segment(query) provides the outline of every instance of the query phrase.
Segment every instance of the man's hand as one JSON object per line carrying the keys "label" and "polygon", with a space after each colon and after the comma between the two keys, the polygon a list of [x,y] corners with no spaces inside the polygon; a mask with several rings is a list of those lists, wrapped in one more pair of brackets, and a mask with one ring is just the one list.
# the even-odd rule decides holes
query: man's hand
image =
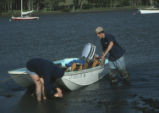
{"label": "man's hand", "polygon": [[100,64],[104,65],[105,59],[105,58],[110,50],[111,50],[114,44],[114,43],[115,42],[111,41],[108,46],[106,50],[104,52],[103,50],[102,59],[102,63]]}

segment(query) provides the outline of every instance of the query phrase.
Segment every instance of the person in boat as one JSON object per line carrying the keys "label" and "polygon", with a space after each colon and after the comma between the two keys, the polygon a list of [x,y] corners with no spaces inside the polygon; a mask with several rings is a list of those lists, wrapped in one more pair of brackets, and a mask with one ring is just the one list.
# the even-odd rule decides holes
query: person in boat
{"label": "person in boat", "polygon": [[79,59],[73,60],[66,64],[66,66],[69,72],[70,71],[74,71],[74,70],[78,71],[84,69],[86,69],[90,67],[94,67],[98,65],[100,63],[99,61],[99,57],[96,53],[95,55],[96,46],[90,43],[87,43],[84,48],[82,52],[82,55]]}
{"label": "person in boat", "polygon": [[38,102],[42,102],[41,101],[43,97],[43,100],[46,100],[47,98],[56,97],[62,98],[63,97],[62,90],[58,87],[56,86],[55,81],[60,78],[64,75],[64,70],[51,62],[51,61],[45,59],[39,58],[33,58],[35,59],[31,59],[26,63],[27,71],[27,72],[35,84],[36,92],[36,97]]}
{"label": "person in boat", "polygon": [[93,58],[94,59],[88,60],[84,57],[82,57],[79,59],[71,61],[68,63],[66,65],[68,71],[74,71],[74,70],[78,71],[84,69],[95,67],[99,65],[100,64],[100,60],[98,56],[95,55]]}
{"label": "person in boat", "polygon": [[[82,57],[76,60],[73,60],[66,64],[66,66],[68,70],[70,69],[70,71],[74,71],[76,69],[76,70],[81,70],[84,65],[86,61],[85,61],[85,58],[84,57]],[[70,68],[71,68],[71,69]]]}
{"label": "person in boat", "polygon": [[103,27],[100,26],[95,29],[95,30],[97,37],[99,37],[101,39],[101,43],[102,49],[103,50],[101,58],[102,60],[101,64],[103,65],[106,57],[108,55],[109,66],[110,70],[109,74],[110,82],[113,83],[118,83],[117,75],[118,71],[119,71],[124,83],[129,83],[130,81],[130,77],[126,69],[126,67],[124,59],[124,55],[125,51],[117,42],[114,36],[110,34],[106,34],[104,31]]}

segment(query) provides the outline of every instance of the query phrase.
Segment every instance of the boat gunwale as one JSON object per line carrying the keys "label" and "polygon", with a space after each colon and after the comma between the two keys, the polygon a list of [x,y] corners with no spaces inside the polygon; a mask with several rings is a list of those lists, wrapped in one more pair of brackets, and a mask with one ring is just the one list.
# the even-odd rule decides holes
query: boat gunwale
{"label": "boat gunwale", "polygon": [[[89,68],[77,71],[66,71],[64,75],[65,76],[69,76],[79,74],[87,73],[101,69],[102,69],[106,66],[99,66],[101,65],[94,67],[93,68]],[[15,73],[11,71],[15,71],[13,70],[10,71],[8,71],[8,73],[14,75],[18,75],[22,74],[27,75],[27,72]],[[23,69],[27,69],[25,68],[18,68],[14,70]]]}
{"label": "boat gunwale", "polygon": [[[65,71],[64,76],[70,76],[80,74],[87,73],[101,69],[102,69],[107,65],[109,64],[104,64],[103,66],[99,65],[98,66],[85,69],[84,69],[77,71]],[[21,72],[18,73],[13,71],[20,70],[24,70],[22,69],[26,70],[26,67],[22,67],[24,68],[19,68],[12,70],[8,71],[9,74],[16,75],[21,75],[19,74],[27,75],[27,73],[26,71],[24,72],[25,71]],[[75,59],[73,58],[63,58],[65,59],[60,59],[62,60],[67,59]],[[59,60],[55,60],[57,61],[53,61],[56,62],[61,60]]]}

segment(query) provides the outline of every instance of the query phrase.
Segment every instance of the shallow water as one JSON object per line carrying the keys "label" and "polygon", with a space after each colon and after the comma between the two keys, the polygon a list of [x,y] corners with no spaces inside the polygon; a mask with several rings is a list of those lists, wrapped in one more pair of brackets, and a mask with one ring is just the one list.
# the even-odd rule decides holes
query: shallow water
{"label": "shallow water", "polygon": [[[158,113],[159,108],[150,105],[158,100],[159,90],[159,52],[159,31],[158,33],[159,25],[159,14],[143,15],[138,14],[133,15],[134,10],[130,11],[115,11],[107,12],[85,13],[56,14],[52,15],[41,15],[40,20],[36,21],[10,22],[8,17],[0,17],[0,60],[1,58],[0,67],[0,75],[1,79],[0,86],[0,107],[1,113],[40,113],[80,113],[146,113]],[[95,44],[97,47],[97,53],[101,55],[101,48],[99,40],[94,32],[95,28],[100,25],[103,26],[106,32],[115,35],[117,40],[127,52],[126,51],[125,57],[128,70],[131,75],[131,86],[125,86],[120,83],[116,86],[110,86],[107,77],[96,83],[73,92],[65,92],[64,99],[54,99],[41,104],[36,104],[35,98],[25,93],[27,91],[20,87],[9,78],[7,71],[20,67],[24,67],[27,60],[34,57],[40,57],[52,60],[55,60],[68,57],[80,57],[84,45],[89,42]],[[145,99],[151,99],[154,101],[145,101]]]}

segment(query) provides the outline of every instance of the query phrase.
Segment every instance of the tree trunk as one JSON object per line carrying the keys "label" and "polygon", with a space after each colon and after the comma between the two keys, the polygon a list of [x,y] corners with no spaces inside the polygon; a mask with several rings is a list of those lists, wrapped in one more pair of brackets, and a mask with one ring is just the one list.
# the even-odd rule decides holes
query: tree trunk
{"label": "tree trunk", "polygon": [[84,8],[83,7],[83,4],[84,0],[80,0],[80,9]]}
{"label": "tree trunk", "polygon": [[155,5],[153,4],[153,0],[149,0],[150,6],[151,6]]}

